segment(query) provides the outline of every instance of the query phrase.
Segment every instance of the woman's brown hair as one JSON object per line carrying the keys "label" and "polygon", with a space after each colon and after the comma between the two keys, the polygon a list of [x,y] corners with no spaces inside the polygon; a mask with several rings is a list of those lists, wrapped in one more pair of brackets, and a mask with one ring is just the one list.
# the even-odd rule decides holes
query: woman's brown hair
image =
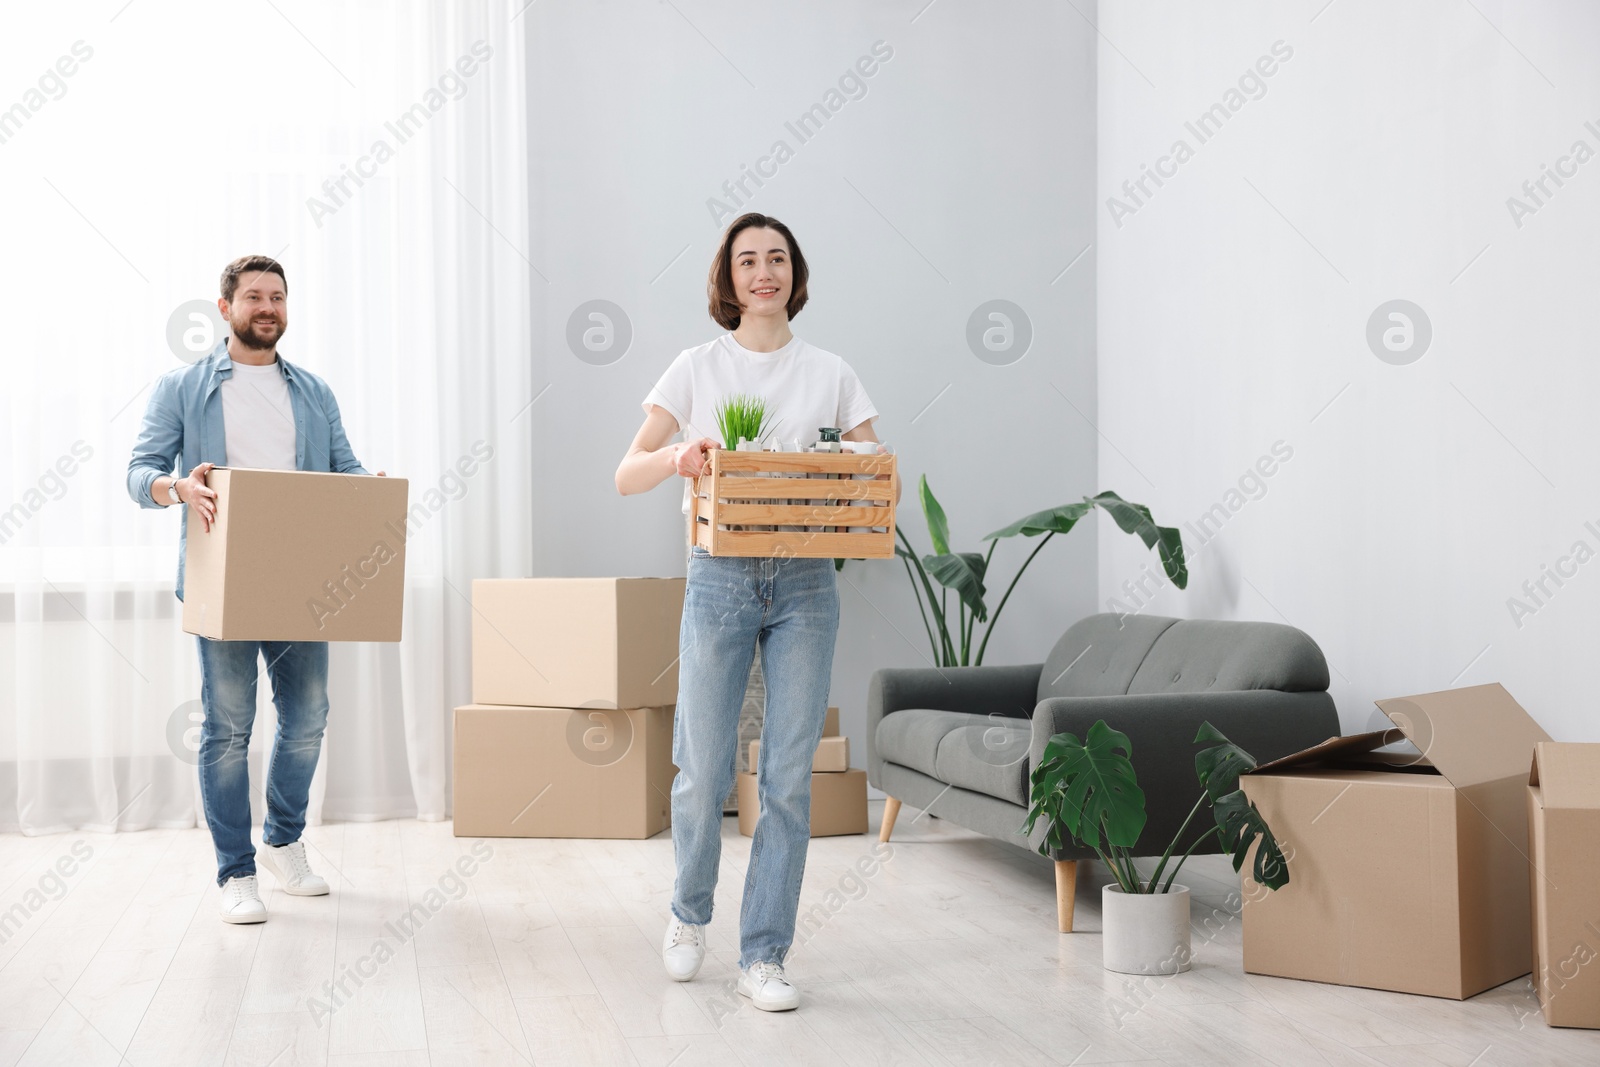
{"label": "woman's brown hair", "polygon": [[742,318],[742,305],[733,288],[731,274],[733,244],[739,233],[748,228],[767,228],[780,232],[788,246],[792,269],[791,292],[785,308],[791,321],[807,303],[808,270],[805,259],[789,228],[777,219],[757,213],[746,213],[730,224],[711,266],[708,279],[709,313],[718,324],[731,331],[738,328]]}

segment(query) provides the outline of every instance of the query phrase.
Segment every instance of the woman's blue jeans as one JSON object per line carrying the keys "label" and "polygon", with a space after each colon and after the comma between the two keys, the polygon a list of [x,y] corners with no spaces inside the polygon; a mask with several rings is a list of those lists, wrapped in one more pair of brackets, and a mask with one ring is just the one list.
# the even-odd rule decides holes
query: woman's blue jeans
{"label": "woman's blue jeans", "polygon": [[203,722],[198,753],[202,803],[218,860],[218,885],[231,878],[256,874],[255,853],[251,839],[251,806],[247,754],[255,717],[259,658],[264,656],[279,718],[265,788],[267,815],[262,837],[266,845],[281,846],[298,841],[304,828],[310,784],[317,764],[329,707],[327,691],[328,645],[322,642],[220,641],[197,637],[202,671]]}
{"label": "woman's blue jeans", "polygon": [[677,874],[671,910],[681,922],[703,925],[710,922],[720,860],[722,809],[734,781],[740,713],[753,656],[759,646],[767,691],[758,773],[760,814],[751,847],[740,916],[740,968],[759,962],[782,963],[792,943],[810,833],[811,767],[824,725],[839,611],[833,560],[711,557],[696,547],[690,558],[680,636],[679,691],[674,725],[673,760],[679,769],[672,790],[672,828]]}

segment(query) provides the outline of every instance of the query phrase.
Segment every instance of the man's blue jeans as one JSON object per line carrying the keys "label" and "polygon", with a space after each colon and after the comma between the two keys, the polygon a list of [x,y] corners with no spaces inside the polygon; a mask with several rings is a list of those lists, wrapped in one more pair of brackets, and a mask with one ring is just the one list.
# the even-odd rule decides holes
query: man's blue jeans
{"label": "man's blue jeans", "polygon": [[202,803],[219,862],[218,883],[257,872],[251,836],[251,807],[247,754],[255,717],[259,658],[264,657],[278,714],[278,725],[267,775],[264,844],[280,846],[298,841],[303,830],[310,784],[316,767],[329,708],[327,690],[328,644],[321,642],[220,641],[197,637],[202,671],[203,722],[198,755]]}
{"label": "man's blue jeans", "polygon": [[791,947],[810,832],[811,766],[824,727],[839,609],[833,560],[711,557],[696,547],[690,558],[680,636],[679,692],[674,725],[673,759],[679,770],[672,789],[672,828],[677,874],[671,910],[681,922],[709,924],[720,859],[722,807],[734,781],[740,712],[753,656],[759,645],[766,688],[766,702],[758,771],[760,816],[751,846],[740,917],[742,969],[761,961],[781,963]]}

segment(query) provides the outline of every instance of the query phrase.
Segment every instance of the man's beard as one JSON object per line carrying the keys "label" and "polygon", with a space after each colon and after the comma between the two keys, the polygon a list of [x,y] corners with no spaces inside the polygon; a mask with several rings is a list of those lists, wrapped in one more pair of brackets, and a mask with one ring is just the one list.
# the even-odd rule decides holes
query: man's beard
{"label": "man's beard", "polygon": [[258,350],[272,350],[286,329],[281,320],[274,319],[270,325],[273,331],[269,338],[257,332],[259,328],[268,326],[266,322],[258,323],[254,320],[245,320],[242,325],[238,323],[231,323],[233,334],[245,347]]}

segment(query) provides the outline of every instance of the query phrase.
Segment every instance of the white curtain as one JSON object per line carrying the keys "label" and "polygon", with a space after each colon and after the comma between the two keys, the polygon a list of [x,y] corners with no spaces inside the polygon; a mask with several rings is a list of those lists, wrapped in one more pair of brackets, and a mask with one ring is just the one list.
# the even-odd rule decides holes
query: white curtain
{"label": "white curtain", "polygon": [[[174,594],[179,510],[140,510],[123,488],[128,457],[154,381],[205,334],[184,305],[215,300],[221,266],[243,253],[275,255],[288,271],[289,326],[279,351],[331,383],[356,455],[368,469],[405,477],[429,516],[408,542],[404,636],[398,644],[332,646],[331,715],[310,814],[320,819],[445,818],[449,808],[450,708],[469,699],[470,579],[531,573],[530,424],[538,415],[529,330],[528,168],[522,2],[453,4],[289,1],[243,6],[113,1],[96,5],[39,5],[12,13],[0,50],[7,77],[0,111],[0,192],[6,231],[0,265],[4,432],[0,439],[0,832],[193,826],[199,816],[192,725],[200,686],[194,638],[182,633]],[[251,754],[256,798],[275,720],[264,679]],[[480,461],[469,477],[458,473],[462,457]]]}

